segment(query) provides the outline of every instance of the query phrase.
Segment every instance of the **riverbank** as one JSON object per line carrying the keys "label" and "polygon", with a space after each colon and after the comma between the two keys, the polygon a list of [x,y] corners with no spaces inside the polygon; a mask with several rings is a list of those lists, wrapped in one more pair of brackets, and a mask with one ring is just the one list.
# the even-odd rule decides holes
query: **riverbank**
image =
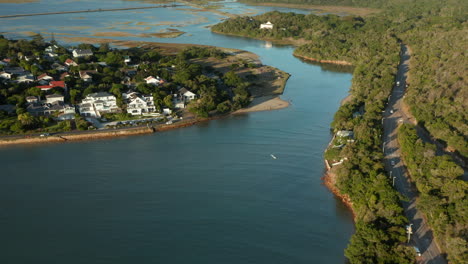
{"label": "riverbank", "polygon": [[356,214],[353,208],[353,203],[348,195],[344,194],[342,194],[336,186],[336,180],[337,176],[332,167],[331,169],[325,159],[326,166],[326,170],[325,175],[321,178],[323,182],[324,185],[344,204],[345,204],[348,209],[349,209],[353,216],[353,217],[354,222],[356,218]]}
{"label": "riverbank", "polygon": [[295,54],[293,54],[294,56],[299,58],[302,59],[316,62],[323,63],[333,64],[347,66],[352,66],[353,64],[349,62],[341,60],[322,60],[309,57],[301,55]]}

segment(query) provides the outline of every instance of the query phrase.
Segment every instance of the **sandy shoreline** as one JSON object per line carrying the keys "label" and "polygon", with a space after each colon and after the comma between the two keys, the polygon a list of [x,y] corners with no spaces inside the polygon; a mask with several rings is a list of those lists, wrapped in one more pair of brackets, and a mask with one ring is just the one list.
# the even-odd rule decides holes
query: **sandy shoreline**
{"label": "sandy shoreline", "polygon": [[250,105],[247,107],[236,111],[231,114],[237,114],[253,112],[264,111],[276,110],[285,108],[289,106],[290,104],[289,102],[282,99],[278,96],[264,96],[262,97],[254,98]]}

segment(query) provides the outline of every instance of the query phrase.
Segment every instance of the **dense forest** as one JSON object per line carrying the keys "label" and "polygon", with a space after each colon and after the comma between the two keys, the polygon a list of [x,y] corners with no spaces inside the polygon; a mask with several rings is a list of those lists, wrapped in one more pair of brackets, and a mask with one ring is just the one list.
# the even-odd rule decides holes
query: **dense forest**
{"label": "dense forest", "polygon": [[[466,59],[464,54],[466,43],[466,4],[462,1],[450,1],[449,5],[434,0],[410,1],[386,1],[387,9],[373,17],[340,17],[333,15],[318,16],[289,13],[271,12],[254,17],[233,18],[211,28],[215,32],[273,40],[280,40],[295,44],[306,41],[294,51],[295,55],[321,60],[347,61],[354,65],[353,77],[351,90],[352,98],[337,111],[332,126],[334,130],[354,130],[355,143],[348,144],[336,155],[347,160],[338,169],[337,188],[351,198],[356,215],[356,230],[345,253],[351,263],[410,263],[411,253],[402,245],[403,225],[406,220],[400,207],[398,194],[391,188],[383,167],[381,147],[381,113],[392,88],[399,59],[400,42],[409,44],[414,58],[410,67],[410,84],[406,101],[421,126],[425,126],[434,136],[447,142],[454,149],[466,155],[467,112],[463,109],[468,103],[467,85],[463,74],[466,70]],[[437,240],[441,242],[449,260],[457,263],[466,258],[467,227],[454,224],[446,224],[440,232],[435,232]],[[323,4],[339,4],[376,7],[378,1],[323,1],[282,0],[269,2]],[[260,30],[259,25],[269,20],[276,26],[271,30]],[[441,202],[441,210],[453,210],[450,204]],[[466,215],[461,215],[457,223],[467,223]],[[466,193],[461,192],[462,197],[466,203]],[[437,158],[432,161],[438,162],[442,160]]]}

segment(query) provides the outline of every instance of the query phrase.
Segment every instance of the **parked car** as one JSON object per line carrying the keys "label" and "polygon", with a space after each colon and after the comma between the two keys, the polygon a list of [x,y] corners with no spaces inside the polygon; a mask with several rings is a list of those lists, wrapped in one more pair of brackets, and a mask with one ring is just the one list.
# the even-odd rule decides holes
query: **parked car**
{"label": "parked car", "polygon": [[44,133],[39,135],[41,136],[39,137],[47,137],[51,135],[48,133]]}

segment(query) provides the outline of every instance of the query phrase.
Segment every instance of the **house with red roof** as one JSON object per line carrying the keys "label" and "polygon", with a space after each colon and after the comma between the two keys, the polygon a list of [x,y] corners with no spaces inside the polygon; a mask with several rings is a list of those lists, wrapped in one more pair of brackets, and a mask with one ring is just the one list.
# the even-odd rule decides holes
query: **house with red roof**
{"label": "house with red roof", "polygon": [[60,87],[66,90],[67,89],[66,84],[64,81],[53,81],[49,82],[49,85],[36,86],[36,88],[38,88],[44,91],[46,91],[56,87]]}
{"label": "house with red roof", "polygon": [[78,64],[71,59],[67,59],[65,62],[66,65],[69,66],[78,66]]}

